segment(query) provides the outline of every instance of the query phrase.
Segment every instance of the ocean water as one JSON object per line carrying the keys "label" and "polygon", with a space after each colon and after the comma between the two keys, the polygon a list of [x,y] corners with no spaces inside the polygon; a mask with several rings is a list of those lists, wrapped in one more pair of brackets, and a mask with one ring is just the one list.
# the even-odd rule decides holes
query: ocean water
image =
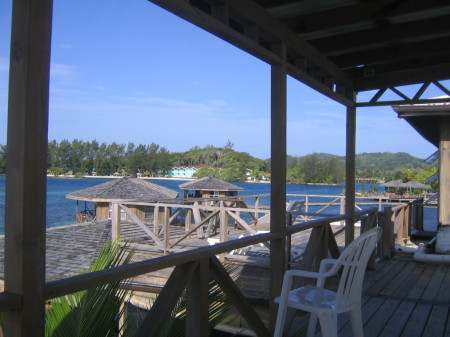
{"label": "ocean water", "polygon": [[[76,201],[65,197],[69,193],[103,183],[112,179],[100,178],[70,179],[49,177],[47,181],[47,215],[46,217],[47,227],[52,227],[71,224],[75,223]],[[336,196],[344,193],[345,185],[297,185],[287,184],[287,194],[325,195]],[[241,196],[270,194],[270,184],[266,183],[255,183],[248,182],[244,183],[233,183],[245,189],[238,194]],[[5,176],[0,176],[0,234],[4,233],[5,181]],[[182,191],[177,186],[187,181],[183,180],[170,180],[156,179],[149,181],[178,191],[182,197]],[[425,209],[425,217],[435,221],[437,212],[434,208],[430,211]],[[270,201],[269,195],[260,199],[260,205],[269,205]],[[287,196],[288,201],[295,199],[300,201],[303,197],[293,196]],[[335,198],[320,198],[320,202],[330,202]],[[363,186],[357,183],[356,190],[360,192]],[[338,212],[338,210],[332,210],[329,212]],[[311,203],[316,200],[310,199]]]}

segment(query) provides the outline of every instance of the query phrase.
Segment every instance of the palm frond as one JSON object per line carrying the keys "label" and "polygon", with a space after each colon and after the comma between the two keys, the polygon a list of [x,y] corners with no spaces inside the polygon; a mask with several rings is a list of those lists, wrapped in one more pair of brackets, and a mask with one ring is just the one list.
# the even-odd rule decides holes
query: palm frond
{"label": "palm frond", "polygon": [[[52,300],[47,311],[46,322],[46,337],[108,337],[116,335],[119,320],[123,313],[122,305],[130,294],[127,288],[128,282],[114,282],[109,284],[104,285]],[[128,250],[128,246],[119,241],[112,241],[105,244],[95,262],[90,270],[91,272],[129,263],[132,257],[132,252]]]}

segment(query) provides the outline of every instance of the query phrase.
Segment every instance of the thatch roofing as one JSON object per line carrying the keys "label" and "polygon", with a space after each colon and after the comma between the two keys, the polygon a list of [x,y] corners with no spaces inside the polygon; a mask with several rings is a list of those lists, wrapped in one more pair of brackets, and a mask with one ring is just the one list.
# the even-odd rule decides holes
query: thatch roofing
{"label": "thatch roofing", "polygon": [[398,187],[402,184],[404,183],[401,181],[390,181],[382,184],[380,185],[383,187]]}
{"label": "thatch roofing", "polygon": [[209,177],[204,177],[197,180],[181,184],[178,188],[185,190],[197,190],[218,191],[239,191],[244,189],[237,186],[226,182],[216,178],[207,176]]}
{"label": "thatch roofing", "polygon": [[66,198],[78,200],[97,202],[128,201],[152,201],[164,199],[172,199],[177,197],[179,193],[176,191],[150,182],[139,178],[120,178],[88,188],[73,192],[66,195]]}
{"label": "thatch roofing", "polygon": [[430,186],[417,181],[411,181],[404,183],[399,186],[400,187],[405,188],[422,189],[426,188],[430,188]]}

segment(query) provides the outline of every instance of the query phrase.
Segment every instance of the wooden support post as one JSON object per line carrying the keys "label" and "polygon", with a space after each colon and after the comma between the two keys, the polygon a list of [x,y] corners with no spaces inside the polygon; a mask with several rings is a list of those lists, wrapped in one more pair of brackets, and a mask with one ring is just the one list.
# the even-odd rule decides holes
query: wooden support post
{"label": "wooden support post", "polygon": [[346,186],[345,195],[346,199],[345,206],[345,212],[348,217],[346,220],[345,235],[345,245],[348,246],[354,239],[354,223],[355,201],[355,161],[356,127],[356,106],[347,106],[346,138]]}
{"label": "wooden support post", "polygon": [[153,231],[158,237],[159,235],[159,206],[155,206],[154,208],[153,225]]}
{"label": "wooden support post", "polygon": [[188,232],[191,230],[192,226],[192,209],[188,208],[186,211],[185,220],[185,231]]}
{"label": "wooden support post", "polygon": [[[341,197],[340,200],[340,213],[341,215],[345,214],[345,197]],[[341,220],[343,221],[340,221],[340,223],[343,227],[345,224],[345,220]]]}
{"label": "wooden support post", "polygon": [[285,227],[286,219],[286,167],[287,117],[287,77],[286,46],[283,44],[279,44],[272,47],[279,49],[279,52],[282,57],[282,63],[271,65],[271,170],[272,168],[270,228],[271,232],[279,233],[283,235],[283,239],[272,240],[270,244],[270,287],[269,291],[270,325],[272,332],[275,324],[277,309],[274,303],[274,298],[280,294],[285,268],[285,235],[286,231]]}
{"label": "wooden support post", "polygon": [[13,0],[9,90],[7,150],[7,171],[5,205],[5,260],[4,264],[5,274],[5,291],[22,296],[21,307],[17,310],[4,312],[4,336],[27,336],[40,337],[44,336],[45,318],[44,288],[45,284],[46,214],[46,183],[47,161],[48,117],[50,57],[52,13],[52,1]]}
{"label": "wooden support post", "polygon": [[379,224],[382,229],[382,236],[380,241],[381,247],[381,255],[383,259],[390,259],[394,250],[394,228],[393,224],[391,220],[392,216],[392,207],[385,207],[383,213],[379,213]]}
{"label": "wooden support post", "polygon": [[209,296],[209,257],[200,261],[192,276],[187,283],[186,294],[186,336],[199,337],[208,337],[209,335]]}
{"label": "wooden support post", "polygon": [[121,221],[121,209],[118,203],[113,203],[112,206],[112,229],[111,236],[112,234],[112,239],[116,239],[120,237],[121,235],[121,227],[120,229]]}
{"label": "wooden support post", "polygon": [[440,130],[439,150],[440,155],[439,160],[439,188],[438,211],[438,218],[439,230],[437,236],[436,244],[435,248],[438,253],[450,254],[450,177],[450,116],[446,115],[441,117]]}
{"label": "wooden support post", "polygon": [[439,197],[438,201],[439,217],[439,226],[450,226],[450,154],[450,117],[446,116],[447,117],[441,117],[440,130],[440,140],[439,147],[440,151],[439,164]]}
{"label": "wooden support post", "polygon": [[168,254],[168,250],[170,246],[170,226],[169,221],[170,215],[170,211],[169,207],[165,206],[163,215],[164,217],[163,221],[164,235],[164,255],[166,255]]}
{"label": "wooden support post", "polygon": [[259,213],[258,211],[260,199],[258,195],[255,200],[255,204],[254,205],[255,211],[254,215],[256,219],[259,219]]}
{"label": "wooden support post", "polygon": [[[220,242],[226,242],[228,239],[228,216],[226,210],[225,210],[223,201],[221,201],[219,217],[220,217]],[[220,260],[223,261],[225,260],[225,254],[221,254],[220,256]]]}

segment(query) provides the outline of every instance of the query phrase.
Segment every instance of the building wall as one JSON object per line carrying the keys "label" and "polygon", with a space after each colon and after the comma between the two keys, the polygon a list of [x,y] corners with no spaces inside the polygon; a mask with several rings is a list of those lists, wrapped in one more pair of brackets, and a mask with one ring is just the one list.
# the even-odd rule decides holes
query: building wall
{"label": "building wall", "polygon": [[192,178],[193,176],[198,170],[196,167],[173,167],[168,170],[168,176],[171,177],[177,177],[188,178]]}

